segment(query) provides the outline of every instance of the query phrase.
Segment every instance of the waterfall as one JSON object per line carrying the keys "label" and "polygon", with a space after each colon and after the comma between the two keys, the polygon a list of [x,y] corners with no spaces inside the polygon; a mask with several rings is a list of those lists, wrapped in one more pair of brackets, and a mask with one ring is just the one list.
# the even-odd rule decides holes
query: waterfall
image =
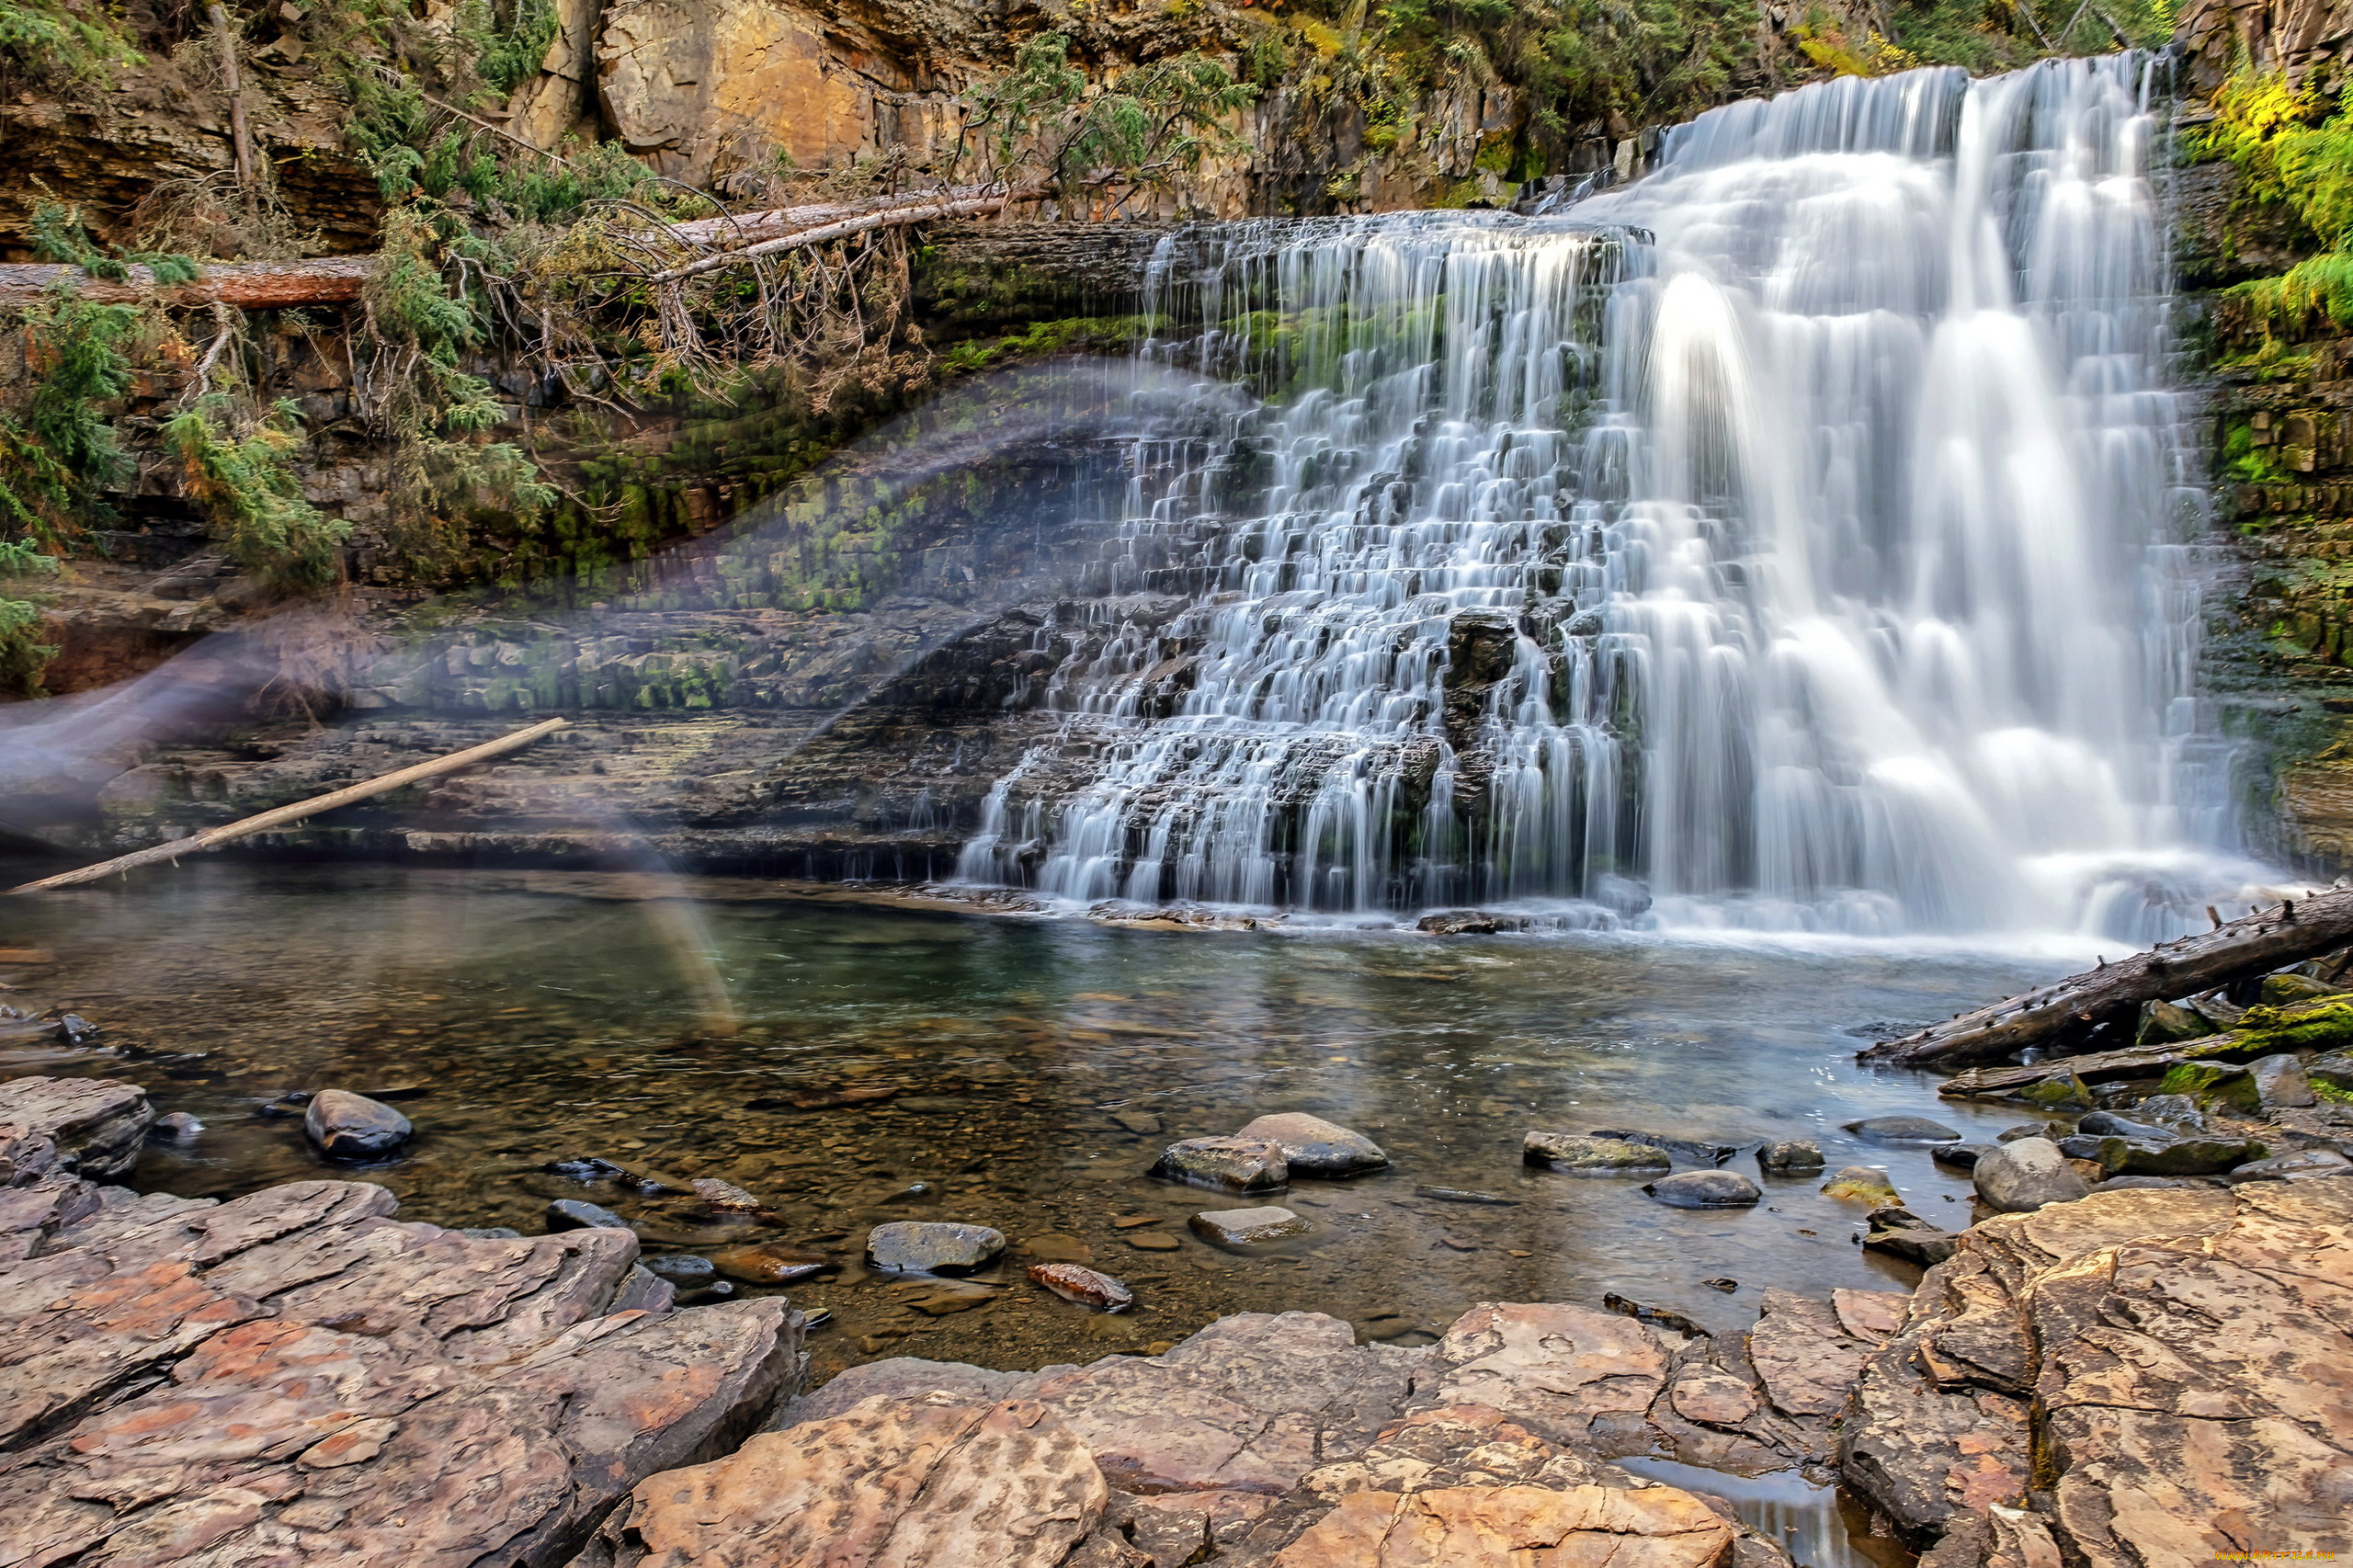
{"label": "waterfall", "polygon": [[1074,900],[1201,901],[1349,911],[1519,900],[1654,921],[1869,933],[2098,929],[2141,938],[2175,928],[2221,868],[2226,792],[2191,689],[2199,608],[2190,563],[2201,502],[2167,383],[2167,263],[2152,175],[2152,61],[2126,54],[1973,81],[1956,69],[1837,81],[1718,110],[1666,135],[1651,175],[1543,219],[1455,211],[1209,226],[1166,241],[1154,265],[1152,310],[1171,325],[1144,355],[1201,378],[1134,448],[1108,597],[1064,607],[1080,650],[1053,676],[1063,727],[997,783],[961,871]]}

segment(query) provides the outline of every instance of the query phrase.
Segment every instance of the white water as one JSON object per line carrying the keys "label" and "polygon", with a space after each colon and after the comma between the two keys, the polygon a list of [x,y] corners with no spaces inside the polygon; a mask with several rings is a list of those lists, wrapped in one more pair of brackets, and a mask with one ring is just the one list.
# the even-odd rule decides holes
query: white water
{"label": "white water", "polygon": [[[1150,352],[1269,390],[1262,405],[1221,380],[1190,403],[1191,437],[1140,445],[1120,568],[1130,585],[1195,598],[1173,621],[1116,609],[1055,681],[1069,726],[1000,783],[962,871],[1074,899],[1190,900],[1350,910],[1536,899],[1574,901],[1660,923],[1861,932],[2095,931],[2147,940],[2238,883],[2217,747],[2200,736],[2192,683],[2199,603],[2187,563],[2200,513],[2165,380],[2167,298],[2145,62],[2115,56],[1972,82],[1954,70],[1839,82],[1712,113],[1667,138],[1657,174],[1547,221],[1460,213],[1225,227],[1164,247],[1165,310],[1190,309],[1199,332]],[[1498,681],[1446,701],[1481,637]],[[1172,715],[1153,718],[1174,670],[1192,680]]]}

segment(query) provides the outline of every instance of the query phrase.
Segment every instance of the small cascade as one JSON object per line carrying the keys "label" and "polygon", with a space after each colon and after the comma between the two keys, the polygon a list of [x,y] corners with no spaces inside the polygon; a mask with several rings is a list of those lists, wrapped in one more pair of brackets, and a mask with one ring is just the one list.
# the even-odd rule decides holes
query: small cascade
{"label": "small cascade", "polygon": [[2171,930],[2218,885],[2231,886],[2222,758],[2200,726],[2193,689],[2200,497],[2167,384],[2167,273],[2151,173],[2154,62],[2132,55],[2049,63],[1983,82],[1949,69],[1836,82],[1713,112],[1667,136],[1653,175],[1546,219],[1449,212],[1210,226],[1165,242],[1153,268],[1153,310],[1172,326],[1144,358],[1199,376],[1134,447],[1108,598],[1074,605],[1051,699],[1067,719],[995,786],[962,873],[1079,901],[1197,901],[1352,912],[1546,900],[1593,918],[1869,933],[2094,929],[2140,938]]}

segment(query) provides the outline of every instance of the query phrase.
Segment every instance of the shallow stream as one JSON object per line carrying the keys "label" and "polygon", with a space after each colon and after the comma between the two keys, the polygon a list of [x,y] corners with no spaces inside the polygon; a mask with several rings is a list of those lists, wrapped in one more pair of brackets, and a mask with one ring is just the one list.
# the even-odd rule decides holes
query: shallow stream
{"label": "shallow stream", "polygon": [[[1365,1337],[1418,1343],[1478,1300],[1590,1301],[1612,1291],[1726,1331],[1752,1324],[1762,1289],[1909,1288],[1912,1272],[1859,1250],[1860,1210],[1821,1196],[1816,1179],[1767,1179],[1767,1202],[1751,1211],[1668,1210],[1629,1181],[1570,1177],[1521,1165],[1527,1130],[1637,1129],[1727,1143],[1792,1135],[1820,1140],[1831,1165],[1882,1165],[1915,1211],[1949,1222],[1968,1187],[1917,1149],[1871,1147],[1840,1131],[1855,1118],[1912,1111],[1987,1136],[2016,1116],[1937,1101],[1931,1079],[1858,1069],[1855,1027],[1944,1016],[2072,965],[1928,948],[1725,945],[1609,933],[1437,938],[1396,930],[1131,931],[1075,921],[922,914],[792,900],[755,881],[657,881],[586,874],[188,862],[175,871],[51,895],[6,911],[0,944],[50,948],[56,963],[0,975],[89,1017],[125,1057],[26,1063],[39,1070],[124,1074],[207,1125],[190,1149],[153,1145],[138,1185],[214,1197],[329,1172],[290,1116],[261,1113],[283,1091],[334,1086],[396,1096],[419,1131],[406,1156],[362,1173],[399,1192],[406,1218],[539,1233],[551,1199],[586,1198],[638,1221],[652,1250],[698,1251],[772,1236],[831,1254],[841,1270],[792,1294],[835,1315],[813,1344],[819,1372],[889,1353],[1026,1368],[1176,1339],[1226,1312],[1316,1310],[1352,1321]],[[1161,1145],[1290,1108],[1360,1128],[1386,1147],[1392,1169],[1347,1183],[1299,1181],[1282,1199],[1316,1227],[1303,1242],[1252,1256],[1218,1250],[1188,1233],[1191,1213],[1253,1203],[1148,1176]],[[1012,1267],[981,1278],[1005,1290],[948,1291],[869,1275],[858,1262],[864,1231],[889,1219],[984,1222],[1042,1256],[1086,1256],[1137,1290],[1134,1313],[1100,1317],[1029,1287]],[[640,1199],[544,1172],[548,1162],[588,1154],[738,1185],[775,1205],[780,1225],[712,1229],[678,1199]],[[1432,1199],[1427,1187],[1466,1189],[1507,1202]]]}

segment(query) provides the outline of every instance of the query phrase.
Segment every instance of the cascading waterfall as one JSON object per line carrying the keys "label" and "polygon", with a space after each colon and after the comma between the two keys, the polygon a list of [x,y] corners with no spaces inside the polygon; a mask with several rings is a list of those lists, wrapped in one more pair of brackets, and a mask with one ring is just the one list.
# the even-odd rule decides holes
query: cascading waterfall
{"label": "cascading waterfall", "polygon": [[1455,212],[1218,226],[1164,244],[1154,308],[1196,328],[1146,352],[1213,377],[1137,449],[1114,578],[1133,593],[1098,608],[1052,687],[1068,724],[998,784],[962,872],[1073,899],[1188,900],[1352,910],[1553,899],[1668,923],[1888,932],[2082,929],[2158,935],[2232,875],[2218,748],[2200,733],[2191,681],[2199,607],[2189,562],[2200,503],[2166,386],[2166,268],[2151,176],[2150,60],[2052,61],[1984,82],[1949,69],[1836,82],[1713,112],[1667,136],[1653,176],[1543,220]]}

